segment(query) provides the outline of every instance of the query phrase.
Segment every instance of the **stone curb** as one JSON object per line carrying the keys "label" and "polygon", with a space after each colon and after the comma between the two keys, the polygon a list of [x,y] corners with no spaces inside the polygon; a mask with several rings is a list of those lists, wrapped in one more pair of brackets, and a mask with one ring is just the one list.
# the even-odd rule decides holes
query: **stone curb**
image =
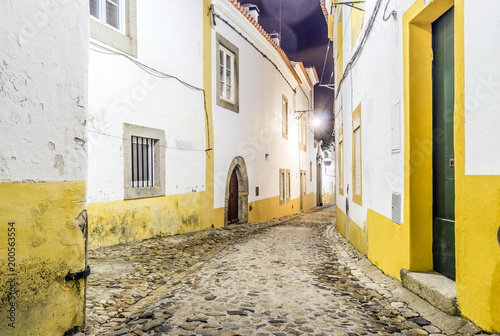
{"label": "stone curb", "polygon": [[[413,317],[417,318],[421,317],[431,322],[432,324],[423,328],[432,336],[445,335],[491,335],[481,330],[471,322],[458,316],[451,316],[433,306],[423,299],[404,288],[400,282],[386,275],[372,263],[366,256],[355,249],[353,245],[340,234],[335,228],[335,218],[333,224],[327,227],[324,235],[330,245],[331,250],[337,257],[340,263],[346,266],[350,269],[352,275],[356,277],[363,283],[365,287],[373,289],[388,300],[394,308],[408,318]],[[496,336],[500,336],[499,334],[491,334]]]}

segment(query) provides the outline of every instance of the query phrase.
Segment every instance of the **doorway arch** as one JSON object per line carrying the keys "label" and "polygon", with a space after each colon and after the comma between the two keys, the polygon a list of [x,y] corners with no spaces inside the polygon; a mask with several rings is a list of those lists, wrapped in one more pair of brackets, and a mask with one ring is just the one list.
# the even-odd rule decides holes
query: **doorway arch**
{"label": "doorway arch", "polygon": [[[227,226],[230,222],[229,217],[231,190],[230,192],[231,178],[233,178],[233,185],[232,191],[237,190],[237,202],[234,203],[237,205],[237,215],[238,223],[243,223],[248,222],[248,196],[249,192],[248,177],[247,171],[244,159],[239,156],[233,159],[230,165],[226,181],[225,194],[224,226]],[[234,187],[234,182],[238,183],[236,187]]]}

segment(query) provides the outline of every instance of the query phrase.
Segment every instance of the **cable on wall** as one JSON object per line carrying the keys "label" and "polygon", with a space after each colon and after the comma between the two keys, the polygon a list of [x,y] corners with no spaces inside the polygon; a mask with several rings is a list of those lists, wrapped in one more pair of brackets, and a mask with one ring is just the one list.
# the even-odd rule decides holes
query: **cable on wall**
{"label": "cable on wall", "polygon": [[296,90],[290,83],[275,63],[263,52],[254,44],[246,37],[239,31],[226,20],[222,18],[219,14],[214,14],[214,15],[243,38],[246,41],[256,50],[266,59],[273,65],[283,78],[291,89],[295,92],[296,92]]}
{"label": "cable on wall", "polygon": [[[164,73],[156,69],[150,67],[143,63],[142,63],[126,54],[110,49],[104,46],[98,44],[94,42],[90,41],[91,45],[90,50],[100,53],[108,55],[116,56],[120,56],[124,57],[133,63],[145,72],[152,76],[159,78],[168,79],[174,79],[188,88],[197,91],[201,91],[203,94],[204,106],[204,110],[206,119],[207,129],[207,136],[208,148],[204,150],[207,152],[212,150],[210,142],[210,131],[209,120],[206,101],[206,91],[202,88],[200,88],[180,79],[178,77]],[[102,49],[100,50],[91,47],[93,46]]]}
{"label": "cable on wall", "polygon": [[353,65],[358,59],[360,54],[373,27],[374,22],[379,10],[382,0],[378,0],[375,6],[372,14],[370,18],[364,34],[361,40],[351,58],[346,66],[344,73],[342,77],[339,82],[338,89],[336,93],[336,99],[341,91],[340,89],[345,79],[350,72]]}

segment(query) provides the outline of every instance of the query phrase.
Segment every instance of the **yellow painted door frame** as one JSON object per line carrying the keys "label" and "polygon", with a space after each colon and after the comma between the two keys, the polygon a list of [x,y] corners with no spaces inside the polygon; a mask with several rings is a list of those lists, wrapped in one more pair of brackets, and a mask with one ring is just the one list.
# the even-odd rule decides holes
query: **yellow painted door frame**
{"label": "yellow painted door frame", "polygon": [[[455,153],[460,153],[462,144],[457,142],[457,137],[462,138],[463,126],[456,120],[463,120],[463,114],[464,80],[463,76],[464,58],[463,44],[464,39],[463,28],[463,0],[435,0],[425,4],[425,0],[418,0],[404,13],[403,20],[404,93],[405,107],[405,202],[404,222],[409,226],[409,261],[410,269],[414,271],[427,271],[433,269],[432,241],[433,206],[432,201],[432,50],[432,23],[455,5],[455,125],[455,137],[454,141]],[[456,175],[463,174],[464,159],[458,154],[455,163]]]}

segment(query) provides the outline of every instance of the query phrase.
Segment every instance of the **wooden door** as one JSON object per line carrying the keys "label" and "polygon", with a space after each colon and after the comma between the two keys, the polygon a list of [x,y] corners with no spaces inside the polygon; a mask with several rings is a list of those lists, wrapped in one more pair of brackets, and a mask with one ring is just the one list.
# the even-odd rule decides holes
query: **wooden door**
{"label": "wooden door", "polygon": [[455,279],[455,188],[454,165],[454,64],[454,12],[452,8],[432,24],[433,44],[433,170],[433,261],[435,270]]}
{"label": "wooden door", "polygon": [[231,223],[238,222],[239,218],[238,217],[238,181],[237,177],[236,172],[237,171],[233,170],[230,181],[229,188],[228,212],[228,223]]}

